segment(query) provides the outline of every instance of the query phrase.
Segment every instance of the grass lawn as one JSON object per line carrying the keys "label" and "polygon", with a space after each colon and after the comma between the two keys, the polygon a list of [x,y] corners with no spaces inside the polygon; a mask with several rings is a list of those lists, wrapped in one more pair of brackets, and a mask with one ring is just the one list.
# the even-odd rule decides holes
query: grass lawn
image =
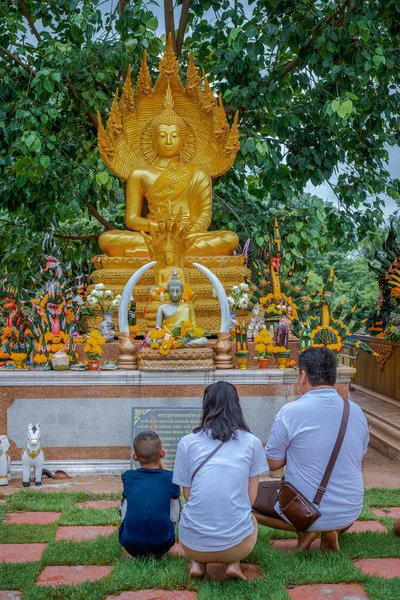
{"label": "grass lawn", "polygon": [[[400,579],[387,580],[362,574],[352,563],[354,559],[372,557],[400,557],[400,538],[393,534],[393,520],[387,517],[379,518],[371,512],[370,507],[383,508],[400,505],[400,490],[369,489],[365,494],[365,506],[360,519],[381,521],[388,529],[388,533],[354,533],[341,535],[341,552],[336,554],[322,554],[318,551],[298,555],[274,550],[270,544],[270,540],[293,536],[289,533],[275,531],[260,526],[258,541],[255,549],[245,562],[258,563],[264,575],[264,580],[254,580],[248,583],[232,581],[221,583],[205,581],[189,581],[187,569],[188,559],[182,557],[166,556],[161,561],[129,559],[124,556],[118,541],[117,533],[86,542],[55,541],[54,536],[59,525],[95,525],[118,524],[117,509],[85,509],[74,506],[77,502],[105,498],[119,499],[118,495],[104,495],[81,493],[50,493],[32,490],[23,490],[7,498],[5,504],[0,505],[0,543],[30,543],[47,542],[47,547],[40,563],[0,564],[0,590],[22,590],[24,600],[103,600],[107,595],[129,590],[159,588],[172,590],[177,589],[189,589],[197,592],[199,600],[288,600],[287,588],[308,583],[358,583],[364,588],[372,600],[400,600]],[[113,565],[113,570],[108,577],[100,581],[72,587],[60,586],[56,588],[37,587],[35,582],[40,572],[46,565]],[[4,523],[5,513],[18,511],[57,511],[62,513],[59,523],[48,525],[8,525]]]}

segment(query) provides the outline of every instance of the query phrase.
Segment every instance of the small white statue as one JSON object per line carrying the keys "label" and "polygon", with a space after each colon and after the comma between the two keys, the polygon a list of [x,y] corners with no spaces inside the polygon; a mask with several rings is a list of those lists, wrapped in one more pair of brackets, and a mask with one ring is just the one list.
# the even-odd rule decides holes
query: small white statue
{"label": "small white statue", "polygon": [[39,422],[34,426],[31,422],[28,426],[28,442],[22,454],[23,480],[23,487],[30,487],[30,471],[32,467],[34,470],[35,482],[35,486],[41,486],[42,474],[44,459],[43,451],[40,444],[41,436],[41,432]]}
{"label": "small white statue", "polygon": [[10,444],[6,435],[1,435],[0,438],[0,486],[8,485],[11,480],[11,472],[10,470],[11,460],[7,452],[10,446]]}

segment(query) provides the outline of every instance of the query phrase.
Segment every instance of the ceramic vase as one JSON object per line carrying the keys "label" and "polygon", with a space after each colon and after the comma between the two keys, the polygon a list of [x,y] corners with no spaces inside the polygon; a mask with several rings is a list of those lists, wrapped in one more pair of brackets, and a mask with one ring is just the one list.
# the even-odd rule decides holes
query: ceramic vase
{"label": "ceramic vase", "polygon": [[103,320],[100,324],[100,333],[102,337],[107,341],[105,342],[110,342],[114,341],[115,333],[115,325],[112,319],[114,313],[102,313]]}
{"label": "ceramic vase", "polygon": [[239,351],[235,353],[235,356],[240,370],[244,370],[248,368],[249,352],[247,351]]}
{"label": "ceramic vase", "polygon": [[258,360],[258,364],[260,369],[266,369],[268,366],[269,362],[269,358],[267,357],[259,357]]}
{"label": "ceramic vase", "polygon": [[100,362],[99,360],[88,360],[88,367],[90,371],[97,371],[99,370]]}
{"label": "ceramic vase", "polygon": [[275,354],[276,361],[277,363],[278,369],[284,369],[286,368],[286,364],[290,355],[290,352],[283,352]]}

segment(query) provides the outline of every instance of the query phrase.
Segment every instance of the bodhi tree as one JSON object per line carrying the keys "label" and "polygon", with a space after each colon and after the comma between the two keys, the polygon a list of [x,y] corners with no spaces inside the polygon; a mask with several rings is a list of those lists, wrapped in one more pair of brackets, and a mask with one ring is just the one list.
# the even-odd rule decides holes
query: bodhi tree
{"label": "bodhi tree", "polygon": [[[373,236],[382,218],[380,193],[398,198],[400,181],[391,179],[386,167],[389,146],[399,142],[400,9],[397,0],[255,0],[244,4],[237,0],[177,0],[164,0],[161,6],[140,0],[99,1],[81,0],[15,0],[0,3],[0,15],[3,25],[0,36],[0,255],[3,269],[20,275],[39,261],[42,233],[53,228],[67,256],[81,253],[84,245],[92,254],[98,252],[96,238],[107,228],[123,228],[124,185],[105,169],[97,151],[97,109],[106,117],[117,84],[120,88],[129,63],[135,78],[145,48],[153,76],[165,44],[165,34],[171,32],[175,49],[184,68],[191,48],[197,65],[203,67],[214,89],[222,92],[229,120],[239,108],[241,149],[233,169],[214,185],[214,226],[236,229],[243,243],[250,235],[252,254],[263,250],[269,218],[278,213],[283,229],[291,232],[291,256],[300,260],[310,248],[323,251],[334,244],[345,249]],[[295,198],[302,195],[307,184],[329,183],[338,201],[333,206],[311,196],[307,210],[299,210]],[[165,31],[161,32],[158,17],[164,12]]]}

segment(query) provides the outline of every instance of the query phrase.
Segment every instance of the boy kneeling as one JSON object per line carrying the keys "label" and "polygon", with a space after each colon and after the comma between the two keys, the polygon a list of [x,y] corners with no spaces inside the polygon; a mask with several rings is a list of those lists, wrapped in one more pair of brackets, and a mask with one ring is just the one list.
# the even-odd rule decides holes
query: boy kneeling
{"label": "boy kneeling", "polygon": [[179,499],[180,493],[180,487],[172,483],[172,471],[164,470],[161,459],[166,455],[158,435],[151,431],[144,431],[135,436],[133,459],[141,464],[138,470],[128,470],[122,474],[123,489],[122,520],[119,530],[119,542],[131,556],[141,556],[152,555],[159,558],[168,551],[175,543],[175,526],[170,517],[170,511],[171,499]]}

